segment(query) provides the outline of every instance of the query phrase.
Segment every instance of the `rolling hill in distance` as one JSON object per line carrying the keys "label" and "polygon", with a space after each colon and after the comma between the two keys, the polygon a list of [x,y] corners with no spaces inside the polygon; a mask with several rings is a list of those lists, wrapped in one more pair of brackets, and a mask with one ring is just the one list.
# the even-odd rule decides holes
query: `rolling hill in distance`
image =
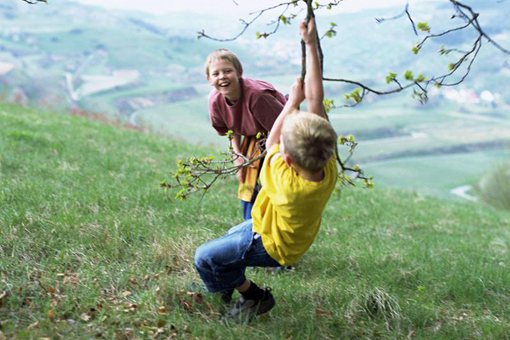
{"label": "rolling hill in distance", "polygon": [[[237,23],[224,23],[213,14],[194,13],[159,16],[130,11],[111,11],[70,2],[31,6],[19,1],[12,0],[0,4],[0,94],[4,100],[65,111],[70,109],[96,113],[142,126],[162,134],[198,144],[224,147],[227,141],[215,135],[208,121],[207,98],[210,89],[203,76],[203,62],[210,51],[224,46],[236,52],[243,62],[246,76],[269,80],[285,93],[300,68],[300,49],[295,24],[281,27],[277,34],[266,39],[255,39],[255,31],[270,31],[269,19],[259,22],[234,42],[219,42],[197,38],[191,27],[200,27],[222,38],[236,35],[241,26]],[[329,115],[338,133],[355,135],[360,144],[354,158],[379,184],[399,187],[445,197],[454,197],[451,191],[463,187],[462,193],[477,184],[487,170],[510,156],[509,88],[505,85],[510,77],[509,58],[486,42],[468,77],[460,86],[431,91],[429,102],[424,106],[412,98],[409,92],[386,97],[369,96],[363,104],[353,108],[336,108]],[[404,17],[379,24],[373,18],[389,18],[401,12],[402,8],[329,15],[318,14],[319,30],[325,33],[331,21],[336,23],[336,37],[322,40],[325,59],[325,76],[358,80],[379,89],[386,89],[385,75],[394,71],[402,79],[405,71],[409,69],[428,77],[445,72],[453,56],[439,56],[437,52],[443,45],[463,49],[469,48],[474,35],[463,31],[430,43],[416,56],[410,50],[421,38],[414,35],[408,20]],[[510,26],[503,16],[509,3],[494,1],[468,1],[469,5],[481,12],[480,21],[485,31],[504,47],[510,46]],[[434,32],[452,26],[451,7],[446,2],[410,3],[415,21],[427,21]],[[326,95],[342,107],[343,95],[355,88],[339,83],[326,83]]]}

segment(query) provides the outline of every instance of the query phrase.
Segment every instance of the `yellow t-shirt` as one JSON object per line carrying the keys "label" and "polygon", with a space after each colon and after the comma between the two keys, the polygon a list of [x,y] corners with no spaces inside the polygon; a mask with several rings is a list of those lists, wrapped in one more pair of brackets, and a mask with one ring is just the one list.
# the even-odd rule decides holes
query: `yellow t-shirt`
{"label": "yellow t-shirt", "polygon": [[274,144],[268,152],[261,170],[260,177],[262,187],[258,195],[252,210],[253,230],[261,235],[264,247],[269,255],[283,266],[294,263],[306,252],[313,242],[319,229],[323,210],[335,186],[337,178],[337,170],[335,156],[329,160],[324,169],[324,178],[319,182],[310,181],[300,177],[294,169],[286,164],[279,152],[279,144]]}

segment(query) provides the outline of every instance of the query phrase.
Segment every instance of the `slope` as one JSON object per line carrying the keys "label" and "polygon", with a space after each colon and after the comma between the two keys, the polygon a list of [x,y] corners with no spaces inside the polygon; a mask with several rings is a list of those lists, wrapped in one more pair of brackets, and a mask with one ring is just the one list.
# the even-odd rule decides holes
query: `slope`
{"label": "slope", "polygon": [[333,197],[327,209],[318,239],[293,272],[277,275],[261,270],[249,270],[249,276],[272,287],[278,305],[269,315],[247,325],[223,325],[218,321],[222,308],[217,300],[202,291],[192,263],[194,249],[203,241],[220,234],[240,220],[233,180],[217,187],[204,197],[178,203],[159,187],[159,181],[168,175],[178,157],[211,152],[161,137],[77,117],[0,104],[0,338],[62,337],[67,338],[140,338],[159,337],[200,338],[419,338],[504,338],[510,332],[510,279],[509,262],[510,214],[471,204],[458,204],[395,191],[345,189]]}

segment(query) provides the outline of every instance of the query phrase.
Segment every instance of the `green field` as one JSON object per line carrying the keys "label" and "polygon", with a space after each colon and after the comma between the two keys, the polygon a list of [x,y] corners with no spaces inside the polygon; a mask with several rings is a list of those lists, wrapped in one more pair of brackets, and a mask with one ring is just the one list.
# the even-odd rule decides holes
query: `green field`
{"label": "green field", "polygon": [[219,321],[223,308],[218,300],[204,292],[192,264],[194,249],[204,241],[222,234],[228,227],[240,222],[240,209],[234,194],[236,184],[234,179],[218,185],[206,195],[181,202],[159,187],[160,180],[168,178],[177,158],[209,154],[212,150],[184,144],[168,138],[103,124],[83,118],[0,104],[0,330],[0,338],[14,339],[65,338],[125,338],[319,339],[404,338],[432,339],[506,339],[510,333],[509,214],[480,205],[439,200],[392,189],[344,189],[333,196],[325,212],[321,230],[315,243],[293,271],[278,275],[264,270],[248,270],[249,278],[272,287],[277,306],[267,315],[247,324],[225,325]]}
{"label": "green field", "polygon": [[438,155],[418,157],[413,157],[384,161],[367,163],[363,166],[367,174],[374,176],[377,184],[383,187],[393,187],[424,194],[446,198],[456,198],[450,191],[455,188],[464,185],[477,185],[481,178],[505,160],[510,159],[510,148],[502,151],[462,153],[447,155]]}

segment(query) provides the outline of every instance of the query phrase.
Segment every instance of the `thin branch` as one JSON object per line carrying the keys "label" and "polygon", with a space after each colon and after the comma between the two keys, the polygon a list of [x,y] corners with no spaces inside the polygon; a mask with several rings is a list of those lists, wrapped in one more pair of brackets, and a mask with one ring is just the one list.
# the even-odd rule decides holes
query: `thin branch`
{"label": "thin branch", "polygon": [[[303,80],[302,84],[304,85],[304,81],[306,73],[306,47],[305,43],[302,39],[301,42],[301,56],[302,54],[301,61],[301,79]],[[302,0],[306,3],[307,9],[307,14],[305,19],[305,23],[308,24],[309,20],[314,17],[314,14],[312,6],[312,0]],[[318,39],[318,44],[320,44],[319,41]]]}
{"label": "thin branch", "polygon": [[382,23],[385,21],[391,20],[395,20],[400,18],[406,15],[411,24],[413,30],[416,36],[418,33],[416,27],[409,11],[409,2],[407,2],[403,12],[399,14],[389,18],[375,18],[375,19],[378,23]]}
{"label": "thin branch", "polygon": [[[452,51],[462,53],[455,63],[450,64],[450,71],[444,74],[426,79],[416,80],[404,86],[395,78],[391,81],[398,86],[388,90],[378,90],[367,85],[362,82],[339,78],[333,78],[323,77],[325,81],[341,82],[355,85],[362,89],[360,100],[356,100],[355,104],[345,105],[351,107],[359,104],[368,92],[378,95],[388,95],[403,91],[410,88],[418,88],[413,93],[423,102],[427,100],[427,89],[429,85],[446,86],[454,86],[463,82],[468,76],[482,46],[482,38],[486,39],[503,53],[510,54],[510,51],[498,44],[483,31],[478,21],[479,14],[474,12],[471,8],[455,0],[449,0],[453,5],[457,13],[451,18],[460,17],[467,22],[463,25],[435,34],[429,34],[420,41],[413,49],[417,54],[426,42],[469,27],[473,27],[478,34],[470,50],[466,51],[462,51],[455,49],[445,50],[443,47],[440,51],[441,54],[447,54]],[[452,77],[458,73],[461,66],[469,60],[464,73],[455,81],[447,81]],[[402,13],[392,18],[384,19],[380,19],[380,22],[401,17],[406,12],[412,21],[406,4],[406,10]]]}
{"label": "thin branch", "polygon": [[47,0],[22,0],[22,1],[27,3],[30,4],[36,4],[40,2],[47,3]]}
{"label": "thin branch", "polygon": [[[226,38],[222,39],[213,37],[207,34],[206,34],[204,30],[197,32],[199,38],[205,38],[216,41],[224,42],[231,41],[235,40],[245,33],[248,28],[260,17],[266,12],[270,11],[283,6],[286,8],[283,12],[284,14],[290,5],[295,5],[296,1],[289,1],[272,6],[249,14],[250,16],[255,15],[251,20],[247,21],[240,19],[241,22],[244,26],[238,34],[231,38]],[[277,29],[275,29],[271,34],[275,33]],[[266,37],[270,34],[266,33],[267,35]]]}
{"label": "thin branch", "polygon": [[462,12],[461,8],[467,10],[470,14],[473,19],[472,24],[479,33],[482,36],[486,39],[494,46],[502,52],[508,54],[510,54],[510,50],[506,49],[496,42],[489,36],[485,33],[481,27],[481,26],[478,21],[479,14],[474,12],[472,8],[458,1],[454,0],[449,0],[464,17],[468,17],[467,16],[464,12]]}

